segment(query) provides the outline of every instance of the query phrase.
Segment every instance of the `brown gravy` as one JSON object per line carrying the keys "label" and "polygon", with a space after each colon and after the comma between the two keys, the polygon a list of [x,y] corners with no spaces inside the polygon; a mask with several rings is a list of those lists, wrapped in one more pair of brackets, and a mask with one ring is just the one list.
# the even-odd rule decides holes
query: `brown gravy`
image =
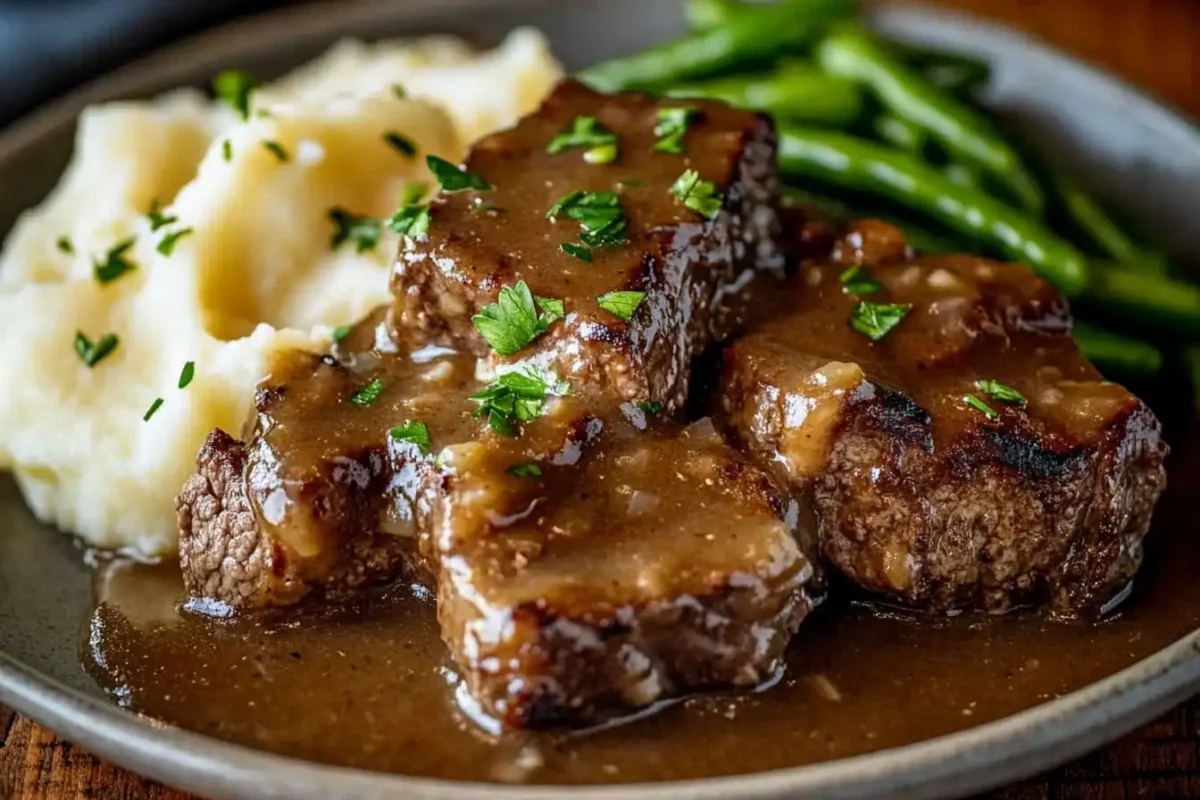
{"label": "brown gravy", "polygon": [[97,573],[97,607],[84,638],[83,657],[90,674],[123,706],[185,728],[253,747],[332,764],[459,780],[601,783],[681,779],[751,772],[812,763],[903,745],[988,722],[1070,692],[1132,664],[1200,626],[1200,602],[1194,594],[1194,576],[1200,572],[1200,545],[1193,533],[1191,498],[1200,487],[1196,458],[1178,438],[1171,488],[1160,504],[1143,568],[1133,594],[1114,617],[1095,625],[1053,622],[1036,613],[929,620],[862,604],[818,609],[790,646],[787,675],[777,686],[754,694],[722,694],[691,698],[664,710],[607,729],[565,734],[523,734],[497,739],[463,716],[454,700],[455,681],[438,635],[432,599],[420,590],[401,590],[337,612],[214,621],[179,611],[182,592],[176,567],[111,563]]}

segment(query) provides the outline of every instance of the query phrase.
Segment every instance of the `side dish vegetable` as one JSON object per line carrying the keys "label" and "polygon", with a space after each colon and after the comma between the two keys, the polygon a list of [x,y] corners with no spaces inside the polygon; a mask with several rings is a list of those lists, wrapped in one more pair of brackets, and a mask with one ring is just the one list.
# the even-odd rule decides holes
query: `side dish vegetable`
{"label": "side dish vegetable", "polygon": [[[852,0],[686,0],[685,11],[691,33],[674,41],[585,69],[579,78],[602,90],[639,89],[680,97],[708,97],[772,114],[779,132],[779,162],[792,202],[813,205],[836,221],[863,215],[885,219],[903,228],[918,252],[977,252],[1027,264],[1068,296],[1082,321],[1075,332],[1085,352],[1105,371],[1117,377],[1148,379],[1159,375],[1165,364],[1184,363],[1200,393],[1200,358],[1165,358],[1164,349],[1179,350],[1200,339],[1200,286],[1173,271],[1169,258],[1122,226],[1098,199],[1042,160],[972,97],[990,79],[989,65],[977,59],[888,40],[858,25]],[[1133,332],[1117,334],[1105,325]]]}

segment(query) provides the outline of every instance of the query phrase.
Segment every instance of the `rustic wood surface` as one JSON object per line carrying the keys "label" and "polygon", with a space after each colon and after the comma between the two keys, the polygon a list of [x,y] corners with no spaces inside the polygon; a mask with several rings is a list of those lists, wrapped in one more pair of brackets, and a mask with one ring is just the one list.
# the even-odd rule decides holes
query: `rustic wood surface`
{"label": "rustic wood surface", "polygon": [[[1200,74],[1196,58],[1200,47],[1200,0],[946,0],[945,4],[1012,24],[1110,69],[1200,120]],[[1128,798],[1200,798],[1200,702],[1197,698],[1113,746],[994,795],[1007,800],[1124,800]],[[0,707],[0,798],[94,798],[98,800],[187,800],[187,795],[141,778],[98,759],[22,717]]]}

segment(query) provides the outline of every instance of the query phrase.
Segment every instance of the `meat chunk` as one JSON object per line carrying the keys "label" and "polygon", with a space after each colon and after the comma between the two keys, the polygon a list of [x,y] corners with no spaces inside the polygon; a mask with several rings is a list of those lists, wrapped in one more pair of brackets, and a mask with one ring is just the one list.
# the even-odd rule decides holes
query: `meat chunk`
{"label": "meat chunk", "polygon": [[[1138,567],[1152,510],[1165,484],[1160,424],[1147,407],[1121,387],[1103,380],[1071,339],[1069,309],[1054,289],[1023,267],[961,256],[906,259],[900,233],[878,222],[853,228],[834,250],[834,264],[806,265],[795,280],[783,312],[727,348],[718,414],[723,428],[762,464],[813,499],[824,556],[859,585],[916,607],[942,611],[969,607],[1001,612],[1023,604],[1044,603],[1063,615],[1097,612],[1124,589]],[[847,324],[858,302],[854,289],[868,302],[912,305],[903,321],[876,343]],[[1010,395],[987,380],[1018,391]],[[864,279],[882,284],[874,293]]]}
{"label": "meat chunk", "polygon": [[[497,299],[500,289],[524,280],[536,295],[563,301],[567,317],[520,354],[575,384],[609,388],[625,399],[655,399],[674,411],[685,399],[691,358],[706,345],[729,334],[745,309],[739,302],[745,287],[761,275],[774,282],[783,276],[774,133],[768,118],[708,101],[687,101],[696,113],[682,139],[680,154],[655,149],[660,110],[685,104],[637,94],[600,95],[576,83],[562,83],[539,110],[512,129],[489,136],[475,145],[464,166],[495,189],[444,194],[434,201],[428,239],[408,242],[397,260],[391,282],[396,301],[391,322],[401,338],[417,333],[444,342],[461,342],[482,357],[492,352],[472,323],[472,316]],[[561,197],[574,192],[614,192],[627,225],[621,245],[593,248],[587,263],[561,250],[562,243],[580,244],[581,224],[562,214],[549,220],[546,213]],[[608,164],[588,163],[583,147],[547,152],[554,137],[590,117],[616,136],[617,157]],[[712,184],[723,200],[711,219],[687,207],[670,189],[687,169]],[[627,291],[646,293],[628,321],[601,307],[600,296]]]}
{"label": "meat chunk", "polygon": [[218,428],[209,435],[197,458],[197,472],[188,479],[176,500],[180,531],[180,563],[188,595],[230,608],[279,606],[294,603],[314,589],[329,600],[341,600],[355,595],[367,586],[392,581],[407,568],[408,550],[397,537],[378,534],[372,529],[356,532],[323,553],[324,566],[319,569],[272,534],[272,529],[263,523],[249,500],[244,476],[247,468],[247,447]]}
{"label": "meat chunk", "polygon": [[245,444],[218,430],[213,432],[197,457],[197,470],[177,497],[181,561],[188,594],[243,608],[290,605],[312,595],[338,601],[372,586],[389,583],[417,568],[418,534],[416,521],[432,477],[432,457],[414,444],[389,437],[389,430],[410,418],[431,420],[445,437],[468,437],[478,430],[465,400],[475,385],[475,358],[450,353],[398,355],[386,360],[370,346],[378,319],[368,318],[347,341],[357,346],[339,358],[297,351],[279,354],[256,394],[255,417]]}
{"label": "meat chunk", "polygon": [[440,624],[473,697],[484,712],[516,728],[587,724],[689,692],[726,686],[752,687],[775,675],[785,645],[812,604],[804,590],[813,570],[781,516],[783,501],[769,478],[726,446],[707,423],[686,429],[654,432],[609,431],[579,468],[547,467],[540,490],[521,512],[481,527],[474,523],[483,454],[477,445],[464,446],[451,460],[458,485],[450,487],[436,533],[442,569],[438,588]]}

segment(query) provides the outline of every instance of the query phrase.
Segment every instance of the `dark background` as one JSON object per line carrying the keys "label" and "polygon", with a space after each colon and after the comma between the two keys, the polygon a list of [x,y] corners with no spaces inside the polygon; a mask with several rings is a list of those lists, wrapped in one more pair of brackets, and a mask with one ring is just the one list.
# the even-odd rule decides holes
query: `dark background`
{"label": "dark background", "polygon": [[140,55],[218,23],[278,6],[297,4],[298,0],[0,0],[0,128],[5,127],[19,116],[73,86],[88,81]]}

